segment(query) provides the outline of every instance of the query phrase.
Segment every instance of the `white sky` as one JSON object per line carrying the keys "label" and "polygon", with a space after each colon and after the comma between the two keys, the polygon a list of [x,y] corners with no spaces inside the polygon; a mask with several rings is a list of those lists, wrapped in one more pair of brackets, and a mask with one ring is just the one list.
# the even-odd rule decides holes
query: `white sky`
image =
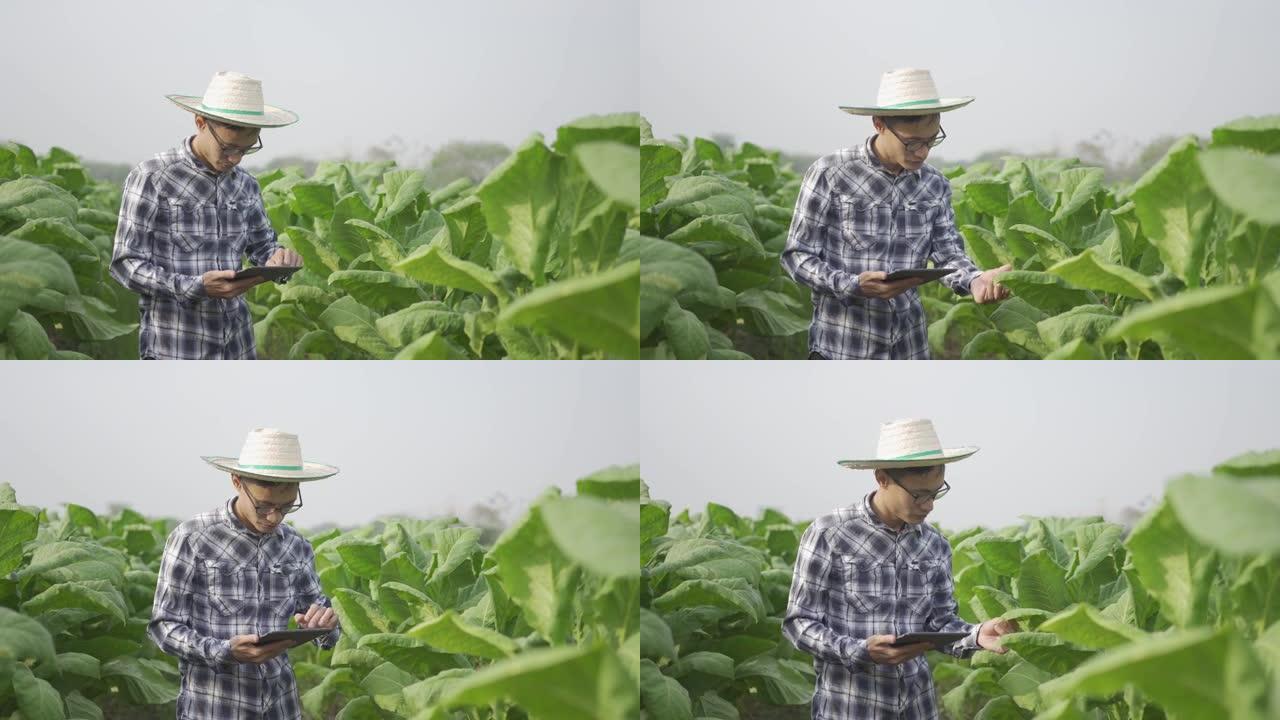
{"label": "white sky", "polygon": [[462,512],[499,494],[506,496],[514,516],[552,484],[573,493],[575,480],[609,465],[637,463],[633,408],[638,363],[479,362],[435,363],[282,362],[278,363],[8,363],[0,374],[0,480],[14,485],[20,503],[60,509],[70,501],[103,512],[112,501],[126,504],[147,515],[185,518],[213,507],[233,494],[228,476],[199,459],[204,455],[237,456],[249,429],[273,426],[299,435],[305,459],[340,466],[339,476],[303,485],[305,507],[295,518],[300,527],[332,522],[351,527],[390,513],[425,517]]}
{"label": "white sky", "polygon": [[807,519],[856,501],[875,487],[872,472],[839,468],[836,460],[874,456],[881,421],[910,417],[931,417],[945,446],[980,446],[978,454],[947,468],[951,494],[937,502],[929,519],[949,528],[1015,523],[1020,515],[1107,515],[1161,494],[1165,481],[1180,474],[1206,472],[1217,463],[1242,452],[1280,447],[1276,430],[1280,393],[1275,363],[1159,362],[1045,363],[932,361],[921,363],[647,363],[639,383],[642,472],[653,496],[700,512],[710,500],[754,517],[762,507],[776,507],[795,519]]}
{"label": "white sky", "polygon": [[942,96],[975,96],[973,104],[942,116],[948,139],[933,154],[958,161],[998,147],[1027,152],[1059,148],[1065,152],[1102,129],[1142,144],[1163,134],[1208,133],[1214,127],[1239,116],[1280,113],[1280,82],[1275,81],[1274,29],[1280,25],[1280,4],[1270,0],[1220,0],[1208,3],[1096,0],[1054,3],[1019,0],[920,0],[900,4],[842,0],[646,0],[639,16],[641,68],[636,102],[660,137],[726,132],[768,147],[818,154],[853,145],[873,132],[870,119],[844,114],[837,106],[874,104],[882,72],[899,67],[930,68]]}
{"label": "white sky", "polygon": [[466,2],[369,0],[359,3],[319,0],[312,2],[197,2],[44,0],[0,3],[0,27],[6,28],[0,59],[0,137],[25,143],[42,153],[56,144],[89,159],[134,164],[174,145],[193,130],[192,116],[163,98],[167,93],[201,95],[216,70],[235,70],[263,80],[266,102],[298,112],[302,120],[294,127],[263,131],[264,150],[252,159],[255,166],[283,153],[329,157],[348,151],[359,153],[396,135],[410,145],[435,147],[454,139],[501,142],[514,147],[536,130],[553,139],[556,126],[582,115],[633,110],[637,6],[628,3],[563,0]]}

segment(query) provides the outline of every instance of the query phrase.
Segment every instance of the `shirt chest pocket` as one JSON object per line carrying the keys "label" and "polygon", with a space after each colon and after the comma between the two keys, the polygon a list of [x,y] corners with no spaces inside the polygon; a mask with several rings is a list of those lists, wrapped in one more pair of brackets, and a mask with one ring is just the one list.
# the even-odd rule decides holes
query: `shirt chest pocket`
{"label": "shirt chest pocket", "polygon": [[210,200],[194,200],[186,198],[169,198],[169,235],[173,247],[185,253],[213,255],[225,254],[238,259],[246,238],[246,226],[240,203],[236,200],[226,200],[219,204]]}
{"label": "shirt chest pocket", "polygon": [[934,588],[938,581],[939,565],[933,561],[909,561],[899,565],[883,560],[871,560],[855,557],[844,557],[843,561],[844,575],[844,587],[850,610],[856,613],[869,614],[888,613],[896,603],[906,606],[912,614],[927,614],[932,601]]}
{"label": "shirt chest pocket", "polygon": [[296,595],[293,585],[298,572],[297,563],[277,562],[262,566],[207,561],[205,569],[206,587],[210,604],[222,614],[231,616],[248,614],[258,609],[264,609],[271,613],[287,615],[293,613]]}
{"label": "shirt chest pocket", "polygon": [[896,212],[895,233],[912,246],[913,251],[923,256],[927,256],[931,249],[932,226],[937,220],[942,210],[941,200],[908,201]]}
{"label": "shirt chest pocket", "polygon": [[853,196],[841,196],[839,200],[841,235],[846,245],[860,251],[881,251],[889,239],[893,218],[893,208],[886,203]]}

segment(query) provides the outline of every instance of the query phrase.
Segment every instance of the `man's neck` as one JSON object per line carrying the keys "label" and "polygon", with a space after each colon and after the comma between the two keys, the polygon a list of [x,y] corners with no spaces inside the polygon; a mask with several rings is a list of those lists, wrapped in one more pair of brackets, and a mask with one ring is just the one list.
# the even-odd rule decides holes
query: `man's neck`
{"label": "man's neck", "polygon": [[207,157],[197,141],[198,136],[192,136],[189,141],[192,152],[197,159],[204,167],[204,169],[215,174],[219,174],[214,165]]}
{"label": "man's neck", "polygon": [[878,135],[872,139],[871,150],[884,169],[891,174],[896,175],[900,173],[904,168],[900,165],[895,164],[887,160],[877,151],[876,146],[879,137]]}
{"label": "man's neck", "polygon": [[238,502],[239,497],[237,496],[233,501],[232,511],[235,516],[246,529],[255,534],[261,534],[251,522],[245,517],[241,508]]}
{"label": "man's neck", "polygon": [[887,526],[896,532],[901,530],[905,523],[889,515],[887,510],[883,508],[878,491],[873,494],[870,504],[874,514]]}

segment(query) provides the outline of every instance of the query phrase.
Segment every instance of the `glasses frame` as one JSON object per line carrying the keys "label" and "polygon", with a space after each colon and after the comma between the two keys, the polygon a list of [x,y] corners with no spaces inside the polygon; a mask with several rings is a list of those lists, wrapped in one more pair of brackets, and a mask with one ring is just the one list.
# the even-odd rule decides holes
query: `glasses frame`
{"label": "glasses frame", "polygon": [[891,481],[902,489],[911,496],[917,505],[927,500],[937,500],[944,496],[949,492],[950,488],[949,484],[944,480],[943,484],[937,491],[929,492],[925,491],[921,492],[913,491],[907,488],[894,478],[890,477]]}
{"label": "glasses frame", "polygon": [[247,148],[243,148],[229,143],[224,143],[218,136],[215,129],[215,121],[211,121],[206,118],[205,124],[215,142],[218,146],[223,157],[229,159],[236,156],[242,157],[253,154],[263,149],[263,145],[260,132],[254,145]]}
{"label": "glasses frame", "polygon": [[[249,485],[244,482],[242,488],[252,504],[255,511],[260,518],[268,518],[273,511],[278,512],[282,518],[290,514],[297,512],[303,506],[301,490],[301,486],[298,487],[298,496],[296,502],[288,505],[277,505],[269,503],[260,503],[248,489]],[[264,504],[268,508],[264,511],[262,507]]]}
{"label": "glasses frame", "polygon": [[941,144],[947,136],[941,125],[939,127],[939,134],[928,140],[912,139],[905,139],[886,123],[885,126],[903,145],[907,152],[914,154],[925,147],[932,148],[936,147]]}

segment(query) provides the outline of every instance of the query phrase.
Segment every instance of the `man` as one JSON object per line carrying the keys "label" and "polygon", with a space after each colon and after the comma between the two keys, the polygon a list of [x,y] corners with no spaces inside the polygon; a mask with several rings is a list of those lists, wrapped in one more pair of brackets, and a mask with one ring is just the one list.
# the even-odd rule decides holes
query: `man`
{"label": "man", "polygon": [[887,272],[924,267],[929,259],[938,267],[956,268],[940,281],[959,295],[972,294],[978,304],[1006,298],[1009,292],[995,281],[1011,265],[983,272],[966,256],[963,240],[956,230],[949,182],[939,171],[924,163],[930,150],[945,139],[939,115],[971,103],[973,98],[940,98],[928,70],[907,69],[887,72],[882,78],[878,101],[872,106],[840,108],[854,115],[871,115],[876,133],[861,146],[842,150],[818,159],[805,174],[781,260],[788,273],[799,283],[811,288],[814,311],[809,335],[810,359],[928,359],[929,353],[926,318],[916,288],[926,280],[916,278],[887,281]]}
{"label": "man", "polygon": [[263,281],[262,277],[233,280],[246,254],[254,265],[301,266],[301,258],[294,250],[282,248],[264,210],[258,180],[237,166],[245,155],[261,150],[260,128],[285,126],[297,121],[296,114],[263,103],[260,81],[236,73],[218,72],[202,97],[171,95],[166,97],[195,116],[196,133],[174,148],[138,165],[125,180],[110,272],[116,280],[140,295],[139,353],[142,359],[254,359],[255,351],[252,321],[243,293]]}
{"label": "man", "polygon": [[1015,621],[993,620],[973,626],[958,617],[951,575],[951,549],[944,536],[924,522],[935,500],[946,494],[945,465],[973,455],[978,447],[943,449],[930,420],[904,420],[883,424],[877,454],[873,459],[840,461],[841,465],[855,469],[874,469],[877,488],[857,504],[816,519],[802,535],[782,633],[800,650],[813,656],[817,680],[810,711],[813,720],[937,719],[937,702],[929,666],[922,654],[931,647],[928,642],[892,648],[896,637],[915,632],[966,632],[964,639],[938,649],[963,658],[982,648],[1005,654],[996,639],[1018,629]]}
{"label": "man", "polygon": [[221,507],[180,524],[167,539],[147,635],[164,651],[179,658],[182,688],[176,704],[178,720],[251,717],[278,720],[301,718],[300,702],[291,663],[286,653],[293,640],[258,645],[259,636],[285,628],[291,615],[300,628],[327,628],[333,631],[315,641],[323,648],[333,648],[340,632],[336,617],[318,581],[311,544],[283,520],[303,506],[299,483],[327,478],[339,472],[336,467],[303,461],[297,435],[261,428],[250,431],[238,458],[204,457],[212,466],[229,473],[236,496]]}

